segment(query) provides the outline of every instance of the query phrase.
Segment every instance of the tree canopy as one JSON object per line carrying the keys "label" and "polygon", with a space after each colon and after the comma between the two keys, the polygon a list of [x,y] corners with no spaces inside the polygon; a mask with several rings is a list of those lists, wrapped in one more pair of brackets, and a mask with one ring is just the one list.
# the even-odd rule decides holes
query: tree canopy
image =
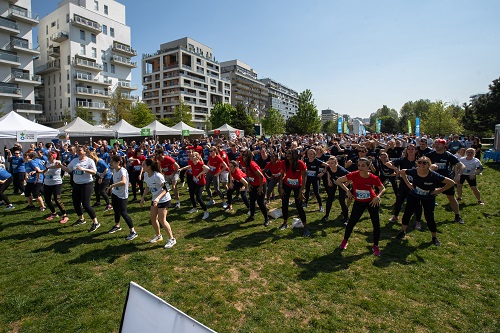
{"label": "tree canopy", "polygon": [[375,133],[376,129],[376,120],[381,118],[382,124],[381,131],[384,132],[390,130],[390,132],[398,132],[399,128],[398,121],[399,120],[398,113],[395,109],[390,108],[384,105],[375,112],[370,115],[370,123],[369,130]]}
{"label": "tree canopy", "polygon": [[185,103],[181,100],[179,105],[175,106],[172,116],[165,118],[160,119],[160,122],[165,125],[170,127],[175,125],[181,121],[192,127],[194,126],[192,120],[192,118],[191,107]]}
{"label": "tree canopy", "polygon": [[[245,106],[241,103],[237,103],[236,107],[231,114],[231,119],[229,123],[232,126],[236,128],[241,129],[245,131],[245,135],[253,135],[255,131],[254,126],[254,119],[247,114]],[[215,125],[213,125],[216,129]]]}
{"label": "tree canopy", "polygon": [[141,128],[149,124],[155,120],[155,116],[148,107],[145,103],[140,102],[130,108],[130,119],[129,123],[134,126],[140,128]]}
{"label": "tree canopy", "polygon": [[482,136],[493,136],[495,124],[500,124],[500,77],[494,80],[489,86],[489,92],[486,94],[481,96],[468,104],[464,104],[465,111],[463,121],[466,130]]}
{"label": "tree canopy", "polygon": [[314,133],[318,133],[321,128],[321,120],[316,106],[312,97],[312,93],[308,88],[306,90],[300,93],[298,99],[298,108],[297,112],[294,116],[290,117],[286,123],[286,129],[288,133],[296,133],[301,134]]}
{"label": "tree canopy", "polygon": [[263,129],[265,134],[270,135],[281,134],[285,132],[285,121],[283,115],[277,110],[271,107],[267,112],[266,116],[261,121]]}
{"label": "tree canopy", "polygon": [[219,103],[215,104],[211,112],[210,116],[208,120],[210,121],[212,128],[217,128],[227,123],[230,124],[231,122],[231,118],[235,111],[235,108],[229,104],[225,103]]}

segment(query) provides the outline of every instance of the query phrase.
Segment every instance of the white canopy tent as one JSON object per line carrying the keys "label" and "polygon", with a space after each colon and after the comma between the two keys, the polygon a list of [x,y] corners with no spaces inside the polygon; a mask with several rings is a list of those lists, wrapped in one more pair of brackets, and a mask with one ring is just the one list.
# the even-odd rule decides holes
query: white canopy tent
{"label": "white canopy tent", "polygon": [[134,126],[130,124],[126,121],[122,119],[117,123],[109,128],[110,129],[114,131],[117,135],[118,138],[125,137],[133,137],[140,136],[141,134],[141,129]]}
{"label": "white canopy tent", "polygon": [[180,135],[182,134],[181,130],[171,128],[160,123],[160,122],[156,120],[151,123],[143,128],[149,128],[152,136],[169,135]]}
{"label": "white canopy tent", "polygon": [[202,135],[206,133],[202,130],[194,128],[181,121],[182,122],[180,122],[173,126],[171,127],[174,129],[180,130],[181,132],[185,130],[189,130],[190,135]]}
{"label": "white canopy tent", "polygon": [[37,141],[49,142],[53,139],[57,138],[59,131],[56,129],[45,126],[34,122],[20,115],[13,111],[12,111],[0,118],[0,145],[11,147],[17,142],[17,131],[24,131],[37,134]]}
{"label": "white canopy tent", "polygon": [[209,135],[214,135],[215,133],[215,131],[220,131],[220,134],[224,134],[230,136],[239,137],[243,137],[244,135],[244,130],[237,129],[233,127],[226,123],[220,127],[215,129],[208,132]]}
{"label": "white canopy tent", "polygon": [[62,134],[66,133],[71,137],[90,137],[97,136],[110,137],[114,137],[115,131],[108,129],[100,128],[92,125],[86,122],[79,117],[73,120],[73,121],[62,127],[58,128],[58,131]]}

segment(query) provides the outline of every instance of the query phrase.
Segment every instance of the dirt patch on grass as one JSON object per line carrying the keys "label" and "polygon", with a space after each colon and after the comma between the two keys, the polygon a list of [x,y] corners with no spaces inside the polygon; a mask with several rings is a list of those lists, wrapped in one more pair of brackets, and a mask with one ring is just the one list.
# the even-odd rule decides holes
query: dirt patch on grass
{"label": "dirt patch on grass", "polygon": [[231,279],[233,282],[237,282],[239,281],[240,273],[238,269],[236,268],[230,268],[228,271]]}
{"label": "dirt patch on grass", "polygon": [[19,333],[22,325],[21,322],[22,321],[17,321],[10,323],[10,324],[12,328],[8,333]]}
{"label": "dirt patch on grass", "polygon": [[208,257],[204,258],[205,263],[206,262],[209,262],[220,261],[220,257],[216,257],[212,256],[214,257]]}

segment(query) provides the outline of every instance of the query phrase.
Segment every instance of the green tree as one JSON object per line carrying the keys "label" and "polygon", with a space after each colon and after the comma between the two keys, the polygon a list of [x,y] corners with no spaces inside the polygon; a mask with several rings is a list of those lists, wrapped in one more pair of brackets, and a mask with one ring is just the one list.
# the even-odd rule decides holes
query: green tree
{"label": "green tree", "polygon": [[234,127],[245,131],[245,135],[254,135],[254,120],[247,114],[245,106],[241,103],[237,103],[236,107],[231,114],[231,119],[229,124]]}
{"label": "green tree", "polygon": [[75,118],[79,117],[80,118],[88,123],[95,126],[96,122],[93,118],[93,113],[87,109],[79,106],[77,106],[75,110]]}
{"label": "green tree", "polygon": [[[378,109],[378,110],[370,115],[370,123],[369,128],[371,132],[375,132],[376,128],[376,119],[382,119],[382,126],[381,131],[384,132],[384,119],[388,120],[389,118],[393,118],[394,121],[390,120],[389,121],[390,126],[388,126],[396,132],[400,131],[399,130],[398,119],[399,121],[398,112],[394,109],[390,108],[385,105],[383,105],[383,107]],[[393,125],[395,120],[396,126]],[[393,133],[392,130],[391,133]]]}
{"label": "green tree", "polygon": [[331,134],[333,133],[337,133],[338,125],[338,123],[333,121],[334,120],[327,120],[322,126],[322,131],[325,133]]}
{"label": "green tree", "polygon": [[131,115],[130,111],[132,106],[132,101],[124,97],[121,87],[118,87],[110,97],[108,104],[110,111],[107,115],[106,120],[106,125],[113,125],[123,119],[130,123]]}
{"label": "green tree", "polygon": [[216,103],[213,108],[210,115],[209,120],[213,128],[217,128],[227,123],[228,125],[231,121],[231,117],[235,110],[235,108],[229,104],[225,103],[224,104],[220,103]]}
{"label": "green tree", "polygon": [[321,120],[319,116],[317,108],[312,97],[312,93],[308,88],[306,90],[300,93],[298,99],[298,109],[296,115],[292,116],[287,123],[288,124],[287,129],[296,129],[296,133],[300,134],[315,133],[319,132],[321,128]]}
{"label": "green tree", "polygon": [[381,128],[381,132],[384,133],[396,133],[400,131],[399,126],[397,119],[393,118],[392,116],[386,115],[387,116],[383,116],[380,118],[382,121]]}
{"label": "green tree", "polygon": [[298,120],[294,115],[286,120],[285,127],[286,133],[292,134],[299,133],[301,130],[299,125]]}
{"label": "green tree", "polygon": [[71,122],[71,113],[69,109],[67,108],[65,108],[63,112],[63,115],[61,121],[64,123],[62,124],[66,124],[70,122]]}
{"label": "green tree", "polygon": [[148,107],[145,103],[140,102],[130,108],[130,119],[129,123],[136,127],[141,128],[149,124],[155,120],[155,116]]}
{"label": "green tree", "polygon": [[500,78],[493,81],[489,86],[489,92],[481,96],[468,104],[464,104],[464,114],[462,123],[464,124],[466,130],[481,136],[493,136],[495,124],[500,124]]}
{"label": "green tree", "polygon": [[173,115],[172,118],[175,122],[174,125],[182,121],[183,122],[192,127],[194,126],[193,122],[192,121],[192,116],[191,107],[185,103],[181,100],[179,105],[177,105],[174,109]]}
{"label": "green tree", "polygon": [[277,110],[271,107],[267,112],[266,116],[262,119],[261,123],[265,134],[269,135],[280,134],[285,133],[285,121],[283,115]]}
{"label": "green tree", "polygon": [[429,111],[425,117],[425,121],[421,122],[421,131],[433,135],[439,134],[443,135],[447,135],[453,133],[462,133],[462,128],[459,119],[453,117],[453,108],[450,108],[444,101],[438,100],[431,104]]}

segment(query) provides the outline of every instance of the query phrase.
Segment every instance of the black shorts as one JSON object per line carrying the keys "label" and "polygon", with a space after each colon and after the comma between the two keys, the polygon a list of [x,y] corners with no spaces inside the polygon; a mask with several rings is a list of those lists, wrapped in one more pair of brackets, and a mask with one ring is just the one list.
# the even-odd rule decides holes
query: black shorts
{"label": "black shorts", "polygon": [[[159,208],[169,208],[171,206],[171,202],[169,199],[169,201],[162,203],[158,203],[157,206]],[[153,206],[153,202],[152,201],[151,206]]]}
{"label": "black shorts", "polygon": [[446,195],[452,195],[452,197],[455,193],[455,188],[453,185],[451,188],[443,192],[442,193]]}
{"label": "black shorts", "polygon": [[29,197],[31,196],[36,199],[37,198],[39,197],[41,189],[43,184],[41,183],[27,183],[25,187],[25,197]]}
{"label": "black shorts", "polygon": [[474,179],[470,179],[469,175],[461,175],[460,178],[460,184],[464,184],[465,181],[467,181],[470,186],[477,186],[477,178],[475,177]]}

